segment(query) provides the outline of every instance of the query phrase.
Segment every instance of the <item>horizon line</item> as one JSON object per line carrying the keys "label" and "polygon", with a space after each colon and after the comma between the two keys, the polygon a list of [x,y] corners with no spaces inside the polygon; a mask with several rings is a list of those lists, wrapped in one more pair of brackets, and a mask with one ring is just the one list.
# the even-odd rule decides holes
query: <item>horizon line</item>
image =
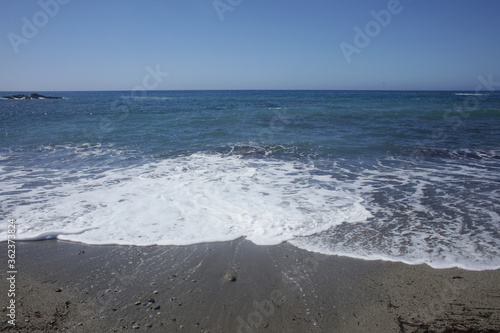
{"label": "horizon line", "polygon": [[473,89],[177,89],[145,90],[125,90],[120,89],[116,90],[0,90],[0,93],[11,93],[15,92],[22,93],[51,92],[132,92],[136,91],[143,94],[150,92],[163,92],[186,91],[259,91],[364,91],[405,92],[446,92],[467,91],[465,92],[476,91]]}

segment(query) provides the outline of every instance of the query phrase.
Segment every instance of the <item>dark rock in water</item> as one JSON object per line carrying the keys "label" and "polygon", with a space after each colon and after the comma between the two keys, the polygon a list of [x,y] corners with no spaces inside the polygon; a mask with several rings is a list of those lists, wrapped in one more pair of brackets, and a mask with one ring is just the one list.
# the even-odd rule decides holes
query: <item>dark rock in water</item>
{"label": "dark rock in water", "polygon": [[13,100],[35,99],[62,99],[62,97],[45,96],[37,93],[34,93],[30,95],[30,96],[22,94],[18,94],[10,96],[3,96],[3,98]]}
{"label": "dark rock in water", "polygon": [[149,328],[151,328],[153,325],[151,323],[147,323],[145,326]]}
{"label": "dark rock in water", "polygon": [[159,305],[155,305],[153,308],[153,310],[158,310],[162,307]]}
{"label": "dark rock in water", "polygon": [[47,97],[40,94],[35,93],[30,95],[31,99],[34,99],[47,98]]}
{"label": "dark rock in water", "polygon": [[58,292],[62,292],[62,289],[60,288],[58,288],[54,291]]}
{"label": "dark rock in water", "polygon": [[24,95],[13,95],[11,96],[3,96],[3,98],[8,99],[14,100],[15,99],[28,99],[28,96]]}
{"label": "dark rock in water", "polygon": [[45,96],[40,94],[34,93],[35,94],[31,94],[30,99],[62,99],[62,97]]}

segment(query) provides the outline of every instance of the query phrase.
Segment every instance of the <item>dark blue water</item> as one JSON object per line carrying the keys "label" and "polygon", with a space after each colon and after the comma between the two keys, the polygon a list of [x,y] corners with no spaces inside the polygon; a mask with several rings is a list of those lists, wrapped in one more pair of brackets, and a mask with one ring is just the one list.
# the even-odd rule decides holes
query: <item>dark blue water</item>
{"label": "dark blue water", "polygon": [[[38,239],[43,234],[61,238],[92,243],[163,244],[191,243],[244,236],[258,243],[290,242],[305,249],[327,253],[410,262],[426,262],[436,267],[459,266],[474,269],[500,268],[500,93],[493,92],[262,91],[149,91],[144,92],[56,92],[43,94],[65,97],[61,100],[0,100],[0,177],[3,187],[0,197],[2,216],[20,221],[19,238]],[[154,229],[142,228],[144,236],[122,234],[99,240],[87,228],[103,231],[118,216],[123,217],[123,206],[101,199],[89,199],[116,195],[116,201],[132,200],[142,213],[127,213],[131,220],[143,221],[144,210],[142,201],[130,199],[135,192],[151,196],[148,217],[157,227],[154,239],[147,235]],[[206,239],[184,233],[206,210],[213,211],[213,233]],[[167,236],[175,228],[155,210],[164,204],[154,198],[168,196],[163,189],[177,186],[180,190],[166,200],[174,206],[163,206],[166,213],[179,208],[176,225],[179,237]],[[247,211],[234,212],[240,199],[251,203]],[[138,182],[141,177],[160,180],[150,183],[148,192]],[[63,208],[61,198],[71,198],[74,208]],[[282,218],[284,204],[297,213]],[[258,210],[262,203],[266,202],[266,212]],[[7,223],[0,230],[6,236]],[[277,199],[273,207],[270,197]]]}

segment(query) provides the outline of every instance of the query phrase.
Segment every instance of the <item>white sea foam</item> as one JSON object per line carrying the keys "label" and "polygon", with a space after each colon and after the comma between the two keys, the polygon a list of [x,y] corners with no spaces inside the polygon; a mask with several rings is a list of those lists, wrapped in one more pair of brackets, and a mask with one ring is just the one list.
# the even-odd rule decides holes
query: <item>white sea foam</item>
{"label": "white sea foam", "polygon": [[498,174],[492,171],[486,172],[484,166],[471,164],[460,163],[451,163],[438,169],[422,163],[410,169],[393,168],[389,165],[380,165],[374,169],[360,170],[357,179],[344,184],[343,190],[349,189],[364,199],[363,204],[374,217],[362,225],[343,225],[314,236],[297,237],[290,241],[293,245],[313,251],[327,254],[344,255],[357,258],[396,261],[412,264],[426,263],[435,268],[457,267],[474,270],[500,269],[500,240],[497,236],[500,230],[500,218],[498,207],[500,207],[500,194],[497,189]]}
{"label": "white sea foam", "polygon": [[490,94],[474,93],[455,93],[455,95],[460,96],[483,96],[488,95]]}
{"label": "white sea foam", "polygon": [[126,99],[141,100],[170,100],[174,99],[173,97],[161,96],[141,96],[132,95],[128,96],[121,96],[122,99]]}
{"label": "white sea foam", "polygon": [[[0,204],[0,211],[11,218],[17,218],[19,240],[37,240],[55,238],[93,244],[180,245],[232,240],[243,236],[256,244],[269,245],[287,241],[306,250],[369,259],[400,261],[413,264],[426,263],[436,268],[457,267],[479,270],[500,268],[500,240],[496,236],[500,229],[500,196],[497,173],[493,171],[486,172],[483,165],[458,159],[440,167],[422,162],[403,169],[395,157],[368,168],[358,168],[340,160],[335,162],[333,171],[325,173],[306,163],[245,157],[196,154],[96,173],[95,167],[70,173],[57,170],[21,169],[0,173],[4,200]],[[6,225],[0,225],[0,237],[5,240],[7,235]],[[83,146],[79,153],[87,153]]]}
{"label": "white sea foam", "polygon": [[[309,235],[326,230],[343,222],[363,222],[371,215],[361,204],[361,198],[340,189],[332,188],[332,181],[324,178],[311,176],[309,167],[288,162],[247,160],[233,156],[225,157],[197,154],[187,157],[166,160],[128,169],[108,171],[98,177],[82,178],[78,182],[56,186],[40,186],[18,196],[18,201],[24,200],[27,204],[15,206],[10,214],[18,220],[18,240],[32,240],[54,238],[95,244],[176,245],[232,240],[243,236],[257,244],[277,244],[301,235]],[[4,229],[2,239],[6,237]]]}

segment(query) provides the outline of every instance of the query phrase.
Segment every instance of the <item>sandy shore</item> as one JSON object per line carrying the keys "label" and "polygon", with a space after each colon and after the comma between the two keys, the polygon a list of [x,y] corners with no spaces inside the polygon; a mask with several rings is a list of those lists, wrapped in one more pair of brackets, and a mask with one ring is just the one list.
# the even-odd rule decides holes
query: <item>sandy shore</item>
{"label": "sandy shore", "polygon": [[[475,272],[458,269],[435,270],[425,265],[412,266],[399,263],[360,260],[343,257],[322,255],[303,251],[285,243],[278,246],[263,247],[241,239],[230,242],[203,244],[181,247],[94,246],[58,241],[26,242],[17,244],[16,305],[16,327],[8,324],[9,284],[6,270],[0,273],[0,285],[3,316],[0,330],[30,332],[48,331],[89,332],[119,332],[128,330],[156,332],[448,332],[500,332],[500,271]],[[7,252],[5,242],[2,247]]]}

